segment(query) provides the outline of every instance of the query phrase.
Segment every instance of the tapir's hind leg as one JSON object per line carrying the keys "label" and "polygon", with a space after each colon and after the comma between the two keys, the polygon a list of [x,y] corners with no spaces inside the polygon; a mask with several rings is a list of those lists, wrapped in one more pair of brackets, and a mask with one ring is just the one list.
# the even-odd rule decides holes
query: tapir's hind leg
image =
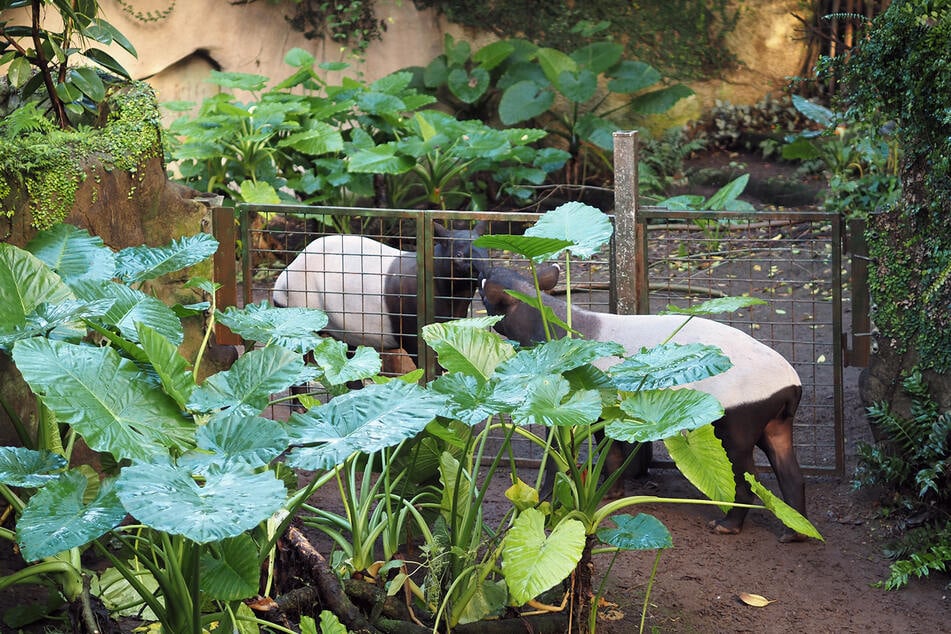
{"label": "tapir's hind leg", "polygon": [[[736,489],[734,502],[744,504],[752,504],[754,500],[753,492],[742,474],[746,472],[753,473],[754,465],[753,451],[756,443],[756,435],[753,431],[737,422],[737,418],[729,414],[714,424],[715,433],[721,442],[733,468]],[[749,509],[738,507],[730,507],[724,518],[710,522],[709,527],[715,532],[721,534],[739,534]]]}
{"label": "tapir's hind leg", "polygon": [[[804,481],[794,449],[792,428],[793,424],[792,418],[770,420],[766,426],[758,444],[767,457],[775,473],[784,501],[805,516],[806,515]],[[800,541],[806,539],[806,537],[787,528],[779,540],[783,542]]]}

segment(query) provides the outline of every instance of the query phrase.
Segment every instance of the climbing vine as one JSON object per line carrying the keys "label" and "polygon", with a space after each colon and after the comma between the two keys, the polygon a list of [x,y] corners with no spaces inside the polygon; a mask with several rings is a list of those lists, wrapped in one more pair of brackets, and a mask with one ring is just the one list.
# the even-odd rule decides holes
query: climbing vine
{"label": "climbing vine", "polygon": [[851,118],[895,126],[903,156],[900,172],[903,193],[897,204],[869,218],[869,249],[873,262],[869,276],[875,322],[881,333],[900,352],[916,350],[923,368],[951,371],[951,236],[946,227],[951,214],[951,67],[946,60],[951,41],[951,4],[945,0],[896,0],[873,23],[866,37],[850,56],[843,75]]}
{"label": "climbing vine", "polygon": [[140,11],[133,3],[126,0],[115,0],[126,14],[143,23],[158,22],[169,18],[176,8],[177,0],[170,0],[168,6],[164,9],[152,11]]}

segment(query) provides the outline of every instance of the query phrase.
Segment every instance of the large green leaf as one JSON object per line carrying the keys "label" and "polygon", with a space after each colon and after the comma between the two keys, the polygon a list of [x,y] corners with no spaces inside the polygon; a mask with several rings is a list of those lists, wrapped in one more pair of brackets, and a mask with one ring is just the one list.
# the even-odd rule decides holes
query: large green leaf
{"label": "large green leaf", "polygon": [[323,311],[301,307],[283,308],[272,307],[263,300],[258,304],[250,304],[241,308],[229,307],[224,311],[216,313],[216,319],[242,338],[266,344],[275,344],[303,354],[316,348],[324,339],[318,333],[325,328],[328,322],[328,316]]}
{"label": "large green leaf", "polygon": [[492,375],[499,364],[515,354],[513,347],[485,329],[499,321],[502,316],[491,316],[479,318],[463,319],[425,325],[422,334],[427,344],[437,352],[440,365],[450,372],[457,372],[486,379]]}
{"label": "large green leaf", "polygon": [[327,337],[323,339],[321,343],[314,351],[314,360],[323,372],[324,381],[328,384],[333,386],[346,384],[350,382],[371,378],[379,374],[382,368],[382,360],[378,350],[365,346],[359,346],[349,355],[348,346],[344,342]]}
{"label": "large green leaf", "polygon": [[668,438],[683,431],[694,429],[717,420],[723,416],[723,409],[718,400],[709,394],[697,390],[685,389],[658,389],[654,390],[643,390],[624,396],[620,402],[620,408],[633,419],[613,420],[605,427],[605,434],[613,439],[631,442],[647,442]]}
{"label": "large green leaf", "polygon": [[732,362],[715,346],[696,343],[686,344],[666,343],[630,356],[620,363],[608,369],[608,373],[620,390],[629,391],[670,387],[698,381],[722,373],[732,367]]}
{"label": "large green leaf", "polygon": [[239,412],[217,416],[201,427],[196,432],[197,451],[187,453],[182,462],[191,465],[215,464],[228,466],[239,465],[255,468],[267,465],[287,448],[288,438],[282,425],[273,420],[258,416],[246,416]]}
{"label": "large green leaf", "polygon": [[745,480],[750,484],[753,492],[773,514],[789,528],[803,535],[825,541],[824,539],[815,527],[802,515],[779,498],[763,485],[756,480],[754,476],[749,473],[744,473]]}
{"label": "large green leaf", "polygon": [[796,109],[811,120],[821,125],[826,128],[832,127],[837,121],[837,116],[835,112],[828,108],[805,98],[800,95],[792,94],[792,104]]}
{"label": "large green leaf", "polygon": [[515,83],[504,90],[500,101],[498,110],[500,119],[504,125],[509,126],[520,122],[529,120],[547,111],[554,104],[554,93],[532,80],[523,80]]}
{"label": "large green leaf", "polygon": [[504,39],[488,44],[472,54],[472,60],[486,70],[492,70],[511,56],[515,51],[515,45],[511,42]]}
{"label": "large green leaf", "polygon": [[282,201],[280,195],[271,183],[264,181],[243,180],[239,186],[241,198],[244,202],[263,205],[270,204],[278,204]]}
{"label": "large green leaf", "polygon": [[0,447],[0,483],[10,486],[18,487],[37,488],[60,477],[60,473],[67,465],[66,460],[60,455],[47,451],[37,451],[21,447]]}
{"label": "large green leaf", "polygon": [[465,607],[459,615],[458,621],[460,625],[484,620],[500,616],[505,609],[508,594],[505,580],[498,580],[484,579],[475,590]]}
{"label": "large green leaf", "polygon": [[332,153],[341,152],[344,147],[344,141],[339,129],[324,122],[314,122],[307,130],[289,135],[278,143],[279,147],[290,147],[304,154],[312,157]]}
{"label": "large green leaf", "polygon": [[[27,318],[40,304],[55,304],[76,299],[69,287],[41,260],[27,251],[6,243],[0,243],[0,332],[11,333],[27,324]],[[85,328],[81,331],[74,329],[79,336],[85,335]]]}
{"label": "large green leaf", "polygon": [[267,405],[272,394],[280,392],[301,381],[304,371],[304,362],[301,356],[293,351],[275,345],[250,351],[239,357],[230,369],[208,377],[204,383],[192,392],[189,408],[202,413],[231,408],[252,414],[260,413]]}
{"label": "large green leaf", "polygon": [[706,200],[703,209],[716,211],[737,209],[737,199],[745,189],[749,180],[749,173],[740,176],[726,184]]}
{"label": "large green leaf", "polygon": [[652,115],[665,113],[680,101],[694,94],[693,90],[682,84],[677,84],[633,97],[629,106],[632,111],[640,115]]}
{"label": "large green leaf", "polygon": [[40,304],[31,312],[25,316],[25,321],[19,324],[9,323],[6,329],[0,326],[0,348],[9,350],[17,340],[40,336],[77,342],[86,334],[85,328],[81,327],[81,320],[100,318],[112,307],[112,300],[85,301],[81,300],[68,300],[54,304]]}
{"label": "large green leaf", "polygon": [[141,323],[147,325],[176,345],[180,344],[184,338],[184,333],[180,319],[171,308],[159,300],[141,291],[119,283],[108,281],[78,281],[73,283],[72,287],[77,296],[88,301],[107,299],[113,302],[101,319],[108,325],[115,326],[124,338],[133,342],[138,342],[137,324]]}
{"label": "large green leaf", "polygon": [[608,243],[613,233],[613,226],[608,216],[596,208],[579,202],[567,202],[545,213],[533,226],[526,230],[524,235],[562,240],[572,243],[567,247],[575,257],[589,258],[597,254],[604,245]]}
{"label": "large green leaf", "polygon": [[83,499],[89,482],[86,476],[76,469],[47,484],[29,499],[17,523],[17,537],[23,557],[28,561],[43,559],[74,547],[82,546],[104,534],[119,524],[125,516],[126,512],[116,495],[110,480],[103,481],[94,500],[88,504],[84,504]]}
{"label": "large green leaf", "polygon": [[513,357],[500,364],[496,369],[496,374],[501,377],[531,377],[538,376],[545,377],[575,369],[605,357],[624,355],[624,348],[620,344],[614,343],[564,337],[539,344],[529,349],[521,350]]}
{"label": "large green leaf", "polygon": [[253,596],[258,592],[260,568],[257,558],[257,548],[250,535],[243,534],[224,540],[217,544],[214,550],[202,549],[200,561],[201,570],[200,579],[200,589],[209,598],[224,601],[236,601]]}
{"label": "large green leaf", "polygon": [[139,246],[122,249],[116,254],[117,276],[127,284],[136,283],[180,270],[206,260],[217,251],[218,243],[210,234],[200,233],[192,236],[187,236],[172,241],[168,246],[158,247]]}
{"label": "large green leaf", "polygon": [[366,149],[361,149],[350,155],[348,162],[348,171],[353,173],[390,174],[402,174],[410,170],[415,165],[415,161],[408,156],[397,155],[397,145],[390,143]]}
{"label": "large green leaf", "polygon": [[557,238],[542,237],[536,236],[500,234],[496,235],[482,235],[474,241],[472,245],[489,249],[498,249],[513,252],[538,262],[543,262],[552,258],[565,249],[574,246],[574,241]]}
{"label": "large green leaf", "polygon": [[580,521],[569,519],[561,521],[547,538],[544,531],[545,515],[537,509],[528,509],[519,515],[505,538],[502,551],[502,570],[509,589],[511,605],[523,605],[569,576],[580,560],[586,539],[584,526]]}
{"label": "large green leaf", "polygon": [[196,385],[193,375],[185,358],[180,355],[177,346],[152,328],[142,323],[136,324],[138,339],[148,360],[159,377],[164,391],[176,401],[180,407],[184,409]]}
{"label": "large green leaf", "polygon": [[471,104],[484,95],[490,83],[490,77],[488,71],[484,68],[476,66],[468,72],[462,68],[455,68],[450,71],[447,80],[447,85],[452,94],[464,103]]}
{"label": "large green leaf", "polygon": [[623,550],[653,550],[673,547],[671,535],[662,522],[652,515],[641,513],[636,516],[624,514],[611,516],[611,520],[616,524],[616,528],[602,527],[595,532],[602,542]]}
{"label": "large green leaf", "polygon": [[554,84],[561,94],[568,100],[575,103],[582,103],[586,102],[596,95],[598,85],[597,76],[592,72],[586,69],[581,69],[576,72],[570,71],[562,71]]}
{"label": "large green leaf", "polygon": [[758,298],[750,297],[729,296],[710,299],[699,304],[695,304],[684,308],[669,304],[663,312],[665,314],[706,315],[721,313],[731,313],[749,307],[757,305],[764,305],[768,302]]}
{"label": "large green leaf", "polygon": [[287,456],[287,464],[293,467],[311,470],[334,468],[355,452],[371,453],[397,444],[420,433],[432,419],[447,412],[444,397],[415,385],[396,380],[383,384],[374,384],[332,399],[329,403],[292,416],[287,428],[293,445],[299,445]]}
{"label": "large green leaf", "polygon": [[27,244],[26,249],[35,255],[52,269],[56,271],[63,281],[68,284],[80,280],[94,280],[103,281],[110,280],[115,276],[116,264],[116,254],[105,245],[100,237],[90,235],[86,230],[62,223],[41,232]]}
{"label": "large green leaf", "polygon": [[600,74],[606,71],[620,61],[625,48],[620,44],[615,42],[599,41],[584,46],[569,54],[572,59],[595,74]]}
{"label": "large green leaf", "polygon": [[129,360],[121,358],[114,349],[72,344],[38,338],[17,342],[12,352],[17,367],[33,391],[42,397],[45,405],[56,414],[60,422],[70,424],[85,440],[89,446],[97,451],[112,453],[118,459],[146,459],[155,454],[167,454],[170,448],[186,449],[193,446],[194,424],[184,417],[178,405],[165,393],[152,387],[143,377],[140,369]]}
{"label": "large green leaf", "polygon": [[430,384],[430,389],[435,393],[443,395],[447,400],[447,410],[446,415],[471,426],[479,424],[491,416],[501,412],[511,411],[512,406],[508,400],[496,398],[495,391],[499,380],[487,381],[476,376],[455,372],[451,372],[441,376]]}
{"label": "large green leaf", "polygon": [[665,439],[664,443],[671,457],[680,471],[697,489],[711,500],[729,502],[734,500],[736,486],[732,466],[720,441],[715,435],[713,425],[706,425],[697,429]]}
{"label": "large green leaf", "polygon": [[592,113],[585,113],[578,120],[575,131],[580,138],[593,144],[609,152],[613,152],[614,148],[614,133],[622,129],[616,124],[610,120]]}
{"label": "large green leaf", "polygon": [[629,94],[639,92],[661,81],[661,75],[656,69],[644,62],[640,61],[625,60],[605,74],[610,78],[607,87],[611,92]]}
{"label": "large green leaf", "polygon": [[536,55],[537,60],[546,78],[553,84],[557,84],[560,75],[565,71],[574,73],[578,71],[578,63],[567,54],[563,52],[553,48],[542,47],[537,50]]}
{"label": "large green leaf", "polygon": [[269,517],[283,505],[286,497],[285,486],[269,471],[255,473],[249,470],[233,468],[225,471],[212,471],[205,475],[203,486],[199,486],[187,469],[169,464],[145,464],[130,465],[123,469],[116,484],[116,491],[125,508],[140,522],[154,529],[177,535],[181,535],[198,543],[209,543],[236,536],[253,528]]}
{"label": "large green leaf", "polygon": [[586,425],[597,421],[601,414],[602,406],[600,393],[593,390],[584,390],[571,393],[568,381],[559,374],[534,380],[531,384],[532,388],[525,396],[523,401],[512,413],[513,422],[521,425],[572,426]]}

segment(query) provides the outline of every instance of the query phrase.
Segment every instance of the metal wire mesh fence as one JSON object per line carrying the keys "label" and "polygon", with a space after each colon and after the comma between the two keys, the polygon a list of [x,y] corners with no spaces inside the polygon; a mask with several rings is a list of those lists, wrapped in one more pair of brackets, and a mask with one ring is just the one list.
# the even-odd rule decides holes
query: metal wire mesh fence
{"label": "metal wire mesh fence", "polygon": [[[840,471],[843,465],[841,352],[840,348],[842,269],[838,216],[819,212],[682,212],[645,208],[636,212],[637,235],[615,235],[614,244],[588,260],[571,261],[572,303],[605,313],[616,309],[617,267],[631,266],[612,257],[618,246],[636,243],[637,269],[646,271],[646,294],[637,305],[656,313],[670,303],[684,306],[722,295],[751,295],[769,303],[715,318],[745,331],[784,354],[803,379],[804,395],[796,421],[796,451],[806,472]],[[374,252],[341,253],[328,269],[332,275],[310,282],[322,288],[303,288],[303,297],[327,295],[322,301],[351,302],[345,316],[327,334],[346,339],[344,331],[361,333],[381,350],[384,374],[398,375],[420,366],[431,376],[437,371],[431,354],[423,345],[416,360],[385,336],[393,326],[380,314],[385,302],[380,296],[396,252],[403,252],[415,266],[398,274],[417,276],[416,298],[420,326],[443,318],[436,307],[459,289],[436,252],[434,223],[463,229],[483,220],[490,233],[520,233],[538,218],[538,214],[503,212],[454,212],[243,205],[239,207],[242,281],[239,304],[271,300],[274,281],[308,244],[331,234],[361,235],[383,245]],[[528,272],[528,263],[510,253],[490,252],[482,266],[509,266]],[[512,449],[519,459],[530,462],[540,458],[540,451],[525,440],[515,438]],[[473,293],[468,315],[485,314],[477,293]],[[343,281],[342,271],[360,274],[362,287]],[[565,279],[561,279],[552,293],[565,293]],[[283,419],[290,411],[283,407],[271,415]],[[416,331],[404,333],[414,343]]]}
{"label": "metal wire mesh fence", "polygon": [[648,270],[647,311],[656,312],[671,304],[684,307],[718,296],[753,296],[767,303],[715,318],[754,336],[783,354],[794,365],[803,383],[803,396],[794,426],[797,455],[805,470],[815,472],[840,471],[843,461],[842,427],[841,318],[843,271],[839,215],[825,212],[672,212],[665,209],[638,209],[638,221],[646,226],[638,250]]}

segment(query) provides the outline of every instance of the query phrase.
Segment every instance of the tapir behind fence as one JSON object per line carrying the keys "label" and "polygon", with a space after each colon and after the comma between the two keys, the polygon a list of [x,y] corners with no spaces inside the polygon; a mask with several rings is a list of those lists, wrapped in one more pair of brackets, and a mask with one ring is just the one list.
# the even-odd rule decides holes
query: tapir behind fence
{"label": "tapir behind fence", "polygon": [[[725,409],[723,417],[714,422],[714,428],[733,466],[736,485],[736,503],[752,503],[754,496],[742,473],[754,471],[754,447],[759,446],[765,453],[775,473],[785,501],[805,516],[804,480],[793,447],[793,421],[802,393],[801,382],[795,370],[779,353],[740,330],[712,320],[694,317],[671,339],[678,344],[701,343],[718,346],[734,365],[725,372],[687,386],[713,394]],[[488,314],[505,316],[496,326],[501,334],[526,346],[545,339],[541,317],[537,310],[507,294],[506,288],[531,296],[535,294],[531,281],[511,269],[491,268],[484,272],[480,290]],[[684,316],[620,315],[594,312],[571,306],[571,323],[586,339],[621,343],[629,354],[660,344],[684,322]],[[729,534],[740,533],[748,509],[732,507],[723,518],[710,524],[715,532]],[[544,295],[544,301],[562,319],[566,319],[568,306],[562,299]],[[780,540],[793,541],[801,537],[788,529]],[[602,369],[620,360],[604,359],[599,365]]]}
{"label": "tapir behind fence", "polygon": [[[417,338],[418,318],[417,252],[398,249],[366,237],[355,235],[329,235],[313,241],[279,275],[272,292],[272,301],[276,306],[318,308],[328,315],[327,333],[353,347],[364,345],[381,351],[403,348],[417,364],[419,343]],[[434,222],[435,235],[433,269],[434,291],[434,314],[437,322],[466,316],[476,291],[479,268],[489,261],[487,250],[471,246],[473,241],[482,234],[485,226],[481,223],[471,230],[450,230]]]}

